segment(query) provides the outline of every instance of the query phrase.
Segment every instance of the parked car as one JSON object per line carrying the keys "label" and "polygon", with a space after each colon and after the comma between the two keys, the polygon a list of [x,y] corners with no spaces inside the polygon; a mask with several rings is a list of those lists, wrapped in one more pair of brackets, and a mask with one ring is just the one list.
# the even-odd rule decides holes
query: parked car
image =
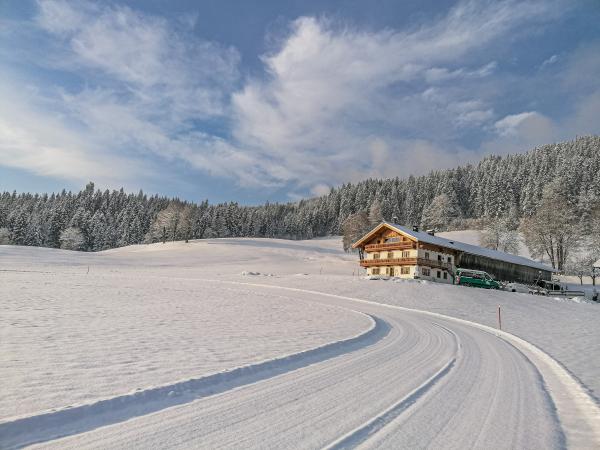
{"label": "parked car", "polygon": [[466,286],[479,287],[489,289],[500,289],[500,284],[491,277],[487,272],[469,269],[456,268],[455,284]]}
{"label": "parked car", "polygon": [[540,295],[555,297],[574,297],[585,296],[585,291],[569,290],[567,286],[554,281],[538,280],[536,284],[529,289],[529,294]]}
{"label": "parked car", "polygon": [[514,282],[509,282],[504,285],[504,288],[506,291],[520,293],[528,293],[531,291],[530,290],[529,286]]}

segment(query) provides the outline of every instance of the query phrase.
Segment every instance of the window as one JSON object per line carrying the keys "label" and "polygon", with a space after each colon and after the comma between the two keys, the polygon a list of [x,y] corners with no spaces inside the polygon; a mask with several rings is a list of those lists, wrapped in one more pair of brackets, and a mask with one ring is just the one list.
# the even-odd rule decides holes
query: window
{"label": "window", "polygon": [[437,278],[441,278],[441,272],[439,271],[437,271]]}
{"label": "window", "polygon": [[449,256],[447,259],[448,264],[449,263],[452,263],[452,257]]}
{"label": "window", "polygon": [[386,267],[385,270],[386,275],[389,275],[390,274],[390,270],[389,267]]}
{"label": "window", "polygon": [[406,275],[410,274],[410,267],[406,266],[402,266],[404,267],[401,267],[401,274]]}
{"label": "window", "polygon": [[430,257],[429,252],[425,252],[425,259],[430,259]]}
{"label": "window", "polygon": [[380,254],[378,253],[374,253],[373,255],[373,259],[380,259]]}
{"label": "window", "polygon": [[387,254],[387,258],[390,259],[394,258],[393,257],[393,252],[388,252]]}
{"label": "window", "polygon": [[379,275],[380,271],[380,269],[378,268],[372,268],[371,273],[374,275]]}
{"label": "window", "polygon": [[411,257],[410,256],[410,252],[408,251],[403,251],[402,253],[402,257],[405,258]]}
{"label": "window", "polygon": [[422,270],[421,271],[423,276],[430,276],[430,269],[428,268],[422,268]]}
{"label": "window", "polygon": [[443,273],[443,277],[446,281],[448,277],[448,276],[447,272],[445,272]]}
{"label": "window", "polygon": [[440,255],[438,255],[438,261],[441,262],[442,260],[442,256]]}

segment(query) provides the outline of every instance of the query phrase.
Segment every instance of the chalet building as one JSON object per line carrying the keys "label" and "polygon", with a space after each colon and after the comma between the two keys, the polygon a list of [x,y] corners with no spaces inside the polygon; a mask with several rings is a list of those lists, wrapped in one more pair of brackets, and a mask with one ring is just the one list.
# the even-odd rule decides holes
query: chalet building
{"label": "chalet building", "polygon": [[497,280],[527,283],[532,283],[539,279],[550,280],[554,269],[541,263],[522,257],[473,245],[438,237],[432,232],[424,232],[395,224],[383,222],[355,243],[352,247],[359,249],[360,265],[366,268],[369,275],[379,275],[404,278],[416,278],[445,283],[453,283],[456,267],[486,271]]}

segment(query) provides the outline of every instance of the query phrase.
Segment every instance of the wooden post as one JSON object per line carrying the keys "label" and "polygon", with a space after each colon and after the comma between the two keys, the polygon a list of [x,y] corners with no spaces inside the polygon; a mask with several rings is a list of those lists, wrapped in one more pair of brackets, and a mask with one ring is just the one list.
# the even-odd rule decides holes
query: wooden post
{"label": "wooden post", "polygon": [[499,304],[498,307],[498,326],[501,331],[502,329],[501,312],[501,308]]}

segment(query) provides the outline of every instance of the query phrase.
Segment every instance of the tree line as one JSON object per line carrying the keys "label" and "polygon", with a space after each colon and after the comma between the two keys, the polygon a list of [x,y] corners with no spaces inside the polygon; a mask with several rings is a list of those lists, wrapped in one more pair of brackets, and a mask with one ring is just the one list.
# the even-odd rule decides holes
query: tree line
{"label": "tree line", "polygon": [[[242,236],[299,239],[342,234],[346,219],[357,214],[368,214],[372,208],[377,209],[377,217],[409,226],[419,225],[440,230],[487,226],[493,236],[493,229],[518,228],[531,229],[548,218],[534,221],[546,194],[546,204],[553,202],[554,207],[568,216],[568,226],[582,230],[580,234],[592,233],[593,214],[600,198],[600,136],[585,136],[571,141],[540,146],[526,153],[501,156],[487,156],[477,164],[466,164],[453,169],[433,171],[426,175],[403,178],[370,179],[333,188],[324,196],[287,203],[268,203],[258,206],[244,206],[235,202],[211,204],[206,200],[200,203],[188,202],[175,198],[126,193],[122,190],[96,190],[92,182],[78,193],[66,192],[47,194],[4,192],[0,195],[0,243],[95,251],[144,242]],[[564,266],[569,256],[553,242],[549,257],[558,266]],[[510,250],[510,236],[496,239],[499,249]],[[549,253],[542,244],[532,246],[535,254]],[[569,248],[574,248],[565,238],[559,238]]]}

